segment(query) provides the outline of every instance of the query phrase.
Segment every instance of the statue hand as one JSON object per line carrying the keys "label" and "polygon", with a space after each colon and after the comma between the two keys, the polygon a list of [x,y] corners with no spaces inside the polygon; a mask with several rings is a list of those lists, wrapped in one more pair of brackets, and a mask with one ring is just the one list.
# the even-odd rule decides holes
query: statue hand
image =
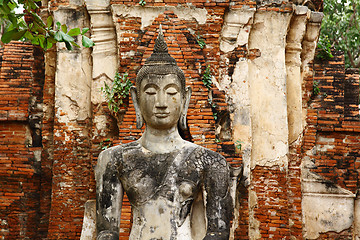
{"label": "statue hand", "polygon": [[229,234],[225,232],[217,232],[215,233],[207,233],[203,240],[228,240],[229,238]]}
{"label": "statue hand", "polygon": [[119,238],[119,237],[118,233],[112,231],[106,230],[102,231],[98,234],[98,235],[96,239],[97,240],[118,240]]}

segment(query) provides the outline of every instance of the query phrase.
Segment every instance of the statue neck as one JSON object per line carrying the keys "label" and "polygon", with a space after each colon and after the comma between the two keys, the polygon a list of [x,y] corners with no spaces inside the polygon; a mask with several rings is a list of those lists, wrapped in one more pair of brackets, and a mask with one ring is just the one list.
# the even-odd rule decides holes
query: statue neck
{"label": "statue neck", "polygon": [[177,125],[170,129],[155,129],[149,126],[146,126],[145,132],[139,140],[140,145],[149,150],[156,153],[165,153],[174,151],[182,148],[186,141],[182,139],[178,131]]}

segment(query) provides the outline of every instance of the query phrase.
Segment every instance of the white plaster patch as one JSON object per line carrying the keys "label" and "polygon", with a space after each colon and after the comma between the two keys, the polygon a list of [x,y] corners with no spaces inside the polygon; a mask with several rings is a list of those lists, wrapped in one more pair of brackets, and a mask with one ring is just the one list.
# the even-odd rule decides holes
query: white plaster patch
{"label": "white plaster patch", "polygon": [[224,20],[224,24],[222,29],[220,45],[220,50],[224,52],[229,52],[233,50],[237,47],[248,43],[249,34],[250,32],[254,14],[256,9],[245,9],[247,10],[239,9],[235,9],[237,10],[232,10],[227,13]]}
{"label": "white plaster patch", "polygon": [[330,232],[328,231],[340,232],[351,227],[353,222],[354,216],[354,199],[351,197],[331,195],[312,194],[308,194],[303,197],[302,202],[302,206],[304,226],[304,238],[309,239],[317,239],[320,233]]}
{"label": "white plaster patch", "polygon": [[67,52],[58,52],[57,59],[57,68],[55,82],[55,96],[56,116],[59,122],[68,123],[69,121],[80,120],[84,120],[90,116],[90,86],[91,78],[90,71],[91,73],[90,65],[87,59],[89,51],[85,49],[83,54]]}
{"label": "white plaster patch", "polygon": [[250,239],[260,239],[261,237],[260,228],[259,230],[260,225],[260,221],[254,218],[254,213],[253,209],[257,206],[257,196],[255,191],[251,190],[249,190],[249,209],[250,207],[249,216],[249,235]]}
{"label": "white plaster patch", "polygon": [[41,156],[42,150],[34,150],[33,153],[34,153],[34,157],[35,161],[40,162],[41,162]]}
{"label": "white plaster patch", "polygon": [[81,235],[80,240],[95,240],[96,238],[96,200],[88,200],[85,204],[85,208],[83,222]]}
{"label": "white plaster patch", "polygon": [[318,142],[333,143],[335,142],[335,138],[329,138],[322,136],[318,136],[317,141]]}
{"label": "white plaster patch", "polygon": [[106,135],[106,125],[108,121],[107,117],[104,115],[95,115],[94,118],[93,123],[95,126],[96,131],[97,135],[104,136]]}
{"label": "white plaster patch", "polygon": [[101,90],[102,87],[103,89],[105,85],[103,84],[106,83],[109,87],[112,83],[112,79],[109,76],[104,73],[98,77],[94,79],[92,83],[92,87],[91,102],[96,105],[99,104],[100,104],[106,101],[104,93]]}
{"label": "white plaster patch", "polygon": [[[205,24],[207,17],[207,10],[198,8],[192,8],[181,6],[173,7],[169,6],[165,7],[151,7],[133,6],[129,7],[121,4],[115,4],[111,5],[114,16],[114,19],[119,16],[126,17],[141,17],[141,30],[143,30],[147,27],[151,25],[155,18],[160,14],[167,10],[173,11],[180,19],[189,20],[195,19],[199,24]],[[116,20],[115,23],[116,25]]]}
{"label": "white plaster patch", "polygon": [[317,145],[316,148],[317,146],[317,151],[323,152],[327,152],[327,151],[332,149],[336,146],[332,145]]}
{"label": "white plaster patch", "polygon": [[287,165],[288,141],[287,103],[286,94],[286,77],[285,54],[285,40],[287,33],[287,28],[290,22],[291,16],[290,14],[271,12],[255,12],[253,27],[250,34],[249,41],[249,49],[259,49],[261,56],[249,61],[249,90],[251,105],[251,116],[253,148],[252,151],[252,168],[257,165],[266,166],[272,166],[277,165],[282,167]]}
{"label": "white plaster patch", "polygon": [[183,7],[177,6],[179,7],[167,7],[167,10],[173,10],[176,15],[181,19],[187,20],[191,20],[195,19],[200,25],[205,24],[207,19],[207,10],[204,8],[195,8]]}
{"label": "white plaster patch", "polygon": [[354,225],[355,239],[358,240],[360,239],[360,199],[356,199],[355,202],[355,208]]}

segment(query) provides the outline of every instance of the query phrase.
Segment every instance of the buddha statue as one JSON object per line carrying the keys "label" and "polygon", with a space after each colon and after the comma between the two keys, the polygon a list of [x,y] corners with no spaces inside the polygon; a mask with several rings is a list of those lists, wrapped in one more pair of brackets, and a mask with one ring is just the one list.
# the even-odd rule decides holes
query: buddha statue
{"label": "buddha statue", "polygon": [[181,138],[178,127],[186,129],[186,116],[191,94],[191,88],[185,86],[185,77],[183,71],[178,67],[174,58],[170,56],[160,27],[153,52],[139,71],[136,78],[136,87],[131,88],[131,92],[137,119],[137,127],[141,128],[145,123],[145,130],[141,138],[133,142],[112,147],[100,153],[95,171],[97,196],[96,205],[96,218],[97,240],[119,240],[120,217],[123,195],[125,191],[132,206],[132,213],[133,219],[130,240],[195,240],[199,239],[210,240],[229,240],[230,222],[232,217],[233,203],[230,194],[230,173],[229,166],[224,157],[217,153],[187,141]]}

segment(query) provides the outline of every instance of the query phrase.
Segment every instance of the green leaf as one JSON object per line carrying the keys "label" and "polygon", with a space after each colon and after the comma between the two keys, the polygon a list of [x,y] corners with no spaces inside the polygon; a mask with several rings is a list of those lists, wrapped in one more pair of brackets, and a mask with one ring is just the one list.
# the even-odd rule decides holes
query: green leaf
{"label": "green leaf", "polygon": [[26,38],[31,41],[34,37],[33,36],[30,31],[27,31],[24,36]]}
{"label": "green leaf", "polygon": [[65,33],[61,32],[60,33],[62,37],[62,40],[66,42],[70,42],[74,41],[74,38]]}
{"label": "green leaf", "polygon": [[54,38],[55,37],[51,36],[47,38],[47,41],[53,44],[57,42]]}
{"label": "green leaf", "polygon": [[24,5],[27,6],[28,6],[32,9],[38,9],[39,8],[37,4],[32,0],[27,0],[27,4]]}
{"label": "green leaf", "polygon": [[69,50],[73,50],[73,49],[72,45],[68,42],[66,40],[65,44],[67,49]]}
{"label": "green leaf", "polygon": [[53,23],[53,19],[52,16],[49,16],[47,19],[47,27],[50,28],[51,27]]}
{"label": "green leaf", "polygon": [[75,28],[71,29],[68,33],[68,35],[72,36],[76,36],[80,34],[80,29],[78,28]]}
{"label": "green leaf", "polygon": [[57,29],[60,29],[61,27],[61,23],[60,22],[56,22]]}
{"label": "green leaf", "polygon": [[45,23],[43,21],[39,15],[33,12],[31,12],[32,18],[33,16],[34,23],[35,23],[42,27],[46,27]]}
{"label": "green leaf", "polygon": [[74,41],[70,43],[72,44],[72,45],[78,48],[80,48],[80,46]]}
{"label": "green leaf", "polygon": [[18,20],[16,16],[14,15],[8,15],[8,18],[14,26],[16,28],[18,24]]}
{"label": "green leaf", "polygon": [[22,30],[17,32],[13,35],[12,39],[14,40],[18,40],[22,38],[25,34],[27,31],[28,30]]}
{"label": "green leaf", "polygon": [[73,42],[74,40],[74,38],[73,38],[67,34],[61,31],[59,31],[55,33],[54,39],[59,42]]}
{"label": "green leaf", "polygon": [[49,38],[46,42],[46,49],[50,49],[53,45],[53,43],[49,41]]}
{"label": "green leaf", "polygon": [[4,43],[9,43],[13,38],[14,34],[18,33],[17,32],[17,30],[15,29],[4,33],[2,37],[1,36],[1,41]]}
{"label": "green leaf", "polygon": [[90,30],[88,29],[90,28],[83,28],[81,34],[83,35]]}
{"label": "green leaf", "polygon": [[46,45],[45,41],[46,40],[40,37],[39,38],[39,43],[40,47],[44,49]]}
{"label": "green leaf", "polygon": [[10,2],[9,1],[7,5],[4,6],[8,6],[11,10],[11,11],[15,9],[17,6],[17,4],[15,2],[11,1]]}
{"label": "green leaf", "polygon": [[63,40],[62,39],[61,32],[59,31],[57,32],[56,32],[54,37],[55,41],[59,42]]}
{"label": "green leaf", "polygon": [[61,30],[65,33],[67,33],[67,27],[64,23],[62,26],[61,24]]}
{"label": "green leaf", "polygon": [[34,37],[31,41],[31,43],[35,45],[39,45],[39,37],[38,36],[34,36]]}
{"label": "green leaf", "polygon": [[0,0],[0,6],[1,6],[5,3],[3,1],[5,0]]}
{"label": "green leaf", "polygon": [[85,47],[93,47],[95,45],[93,41],[87,37],[86,36],[82,36],[82,45]]}

